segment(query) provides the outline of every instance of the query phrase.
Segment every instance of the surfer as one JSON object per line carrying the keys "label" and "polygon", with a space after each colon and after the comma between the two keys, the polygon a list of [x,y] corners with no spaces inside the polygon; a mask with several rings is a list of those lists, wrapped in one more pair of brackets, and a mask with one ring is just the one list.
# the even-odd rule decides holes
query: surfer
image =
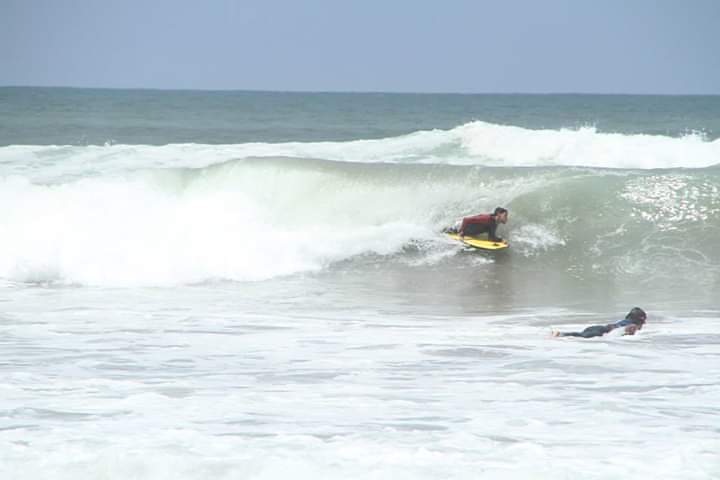
{"label": "surfer", "polygon": [[492,214],[481,214],[472,216],[464,217],[459,227],[450,227],[443,232],[448,233],[456,233],[462,240],[465,235],[475,237],[479,234],[487,233],[489,241],[496,242],[501,242],[504,240],[496,235],[496,231],[498,224],[506,224],[509,210],[501,207],[497,207]]}
{"label": "surfer", "polygon": [[590,326],[586,328],[581,332],[565,332],[553,331],[553,336],[558,337],[563,337],[567,336],[587,338],[595,337],[604,335],[618,328],[624,328],[623,335],[634,335],[636,331],[641,330],[646,321],[646,314],[640,307],[634,307],[626,316],[624,319],[611,324]]}

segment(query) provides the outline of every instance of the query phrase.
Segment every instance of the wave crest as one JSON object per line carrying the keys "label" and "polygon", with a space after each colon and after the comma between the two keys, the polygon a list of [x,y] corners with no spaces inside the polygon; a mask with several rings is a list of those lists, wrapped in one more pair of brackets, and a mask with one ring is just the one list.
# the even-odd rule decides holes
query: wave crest
{"label": "wave crest", "polygon": [[103,173],[124,173],[150,168],[200,168],[237,159],[260,157],[312,158],[355,163],[379,163],[498,166],[508,167],[575,166],[616,169],[705,168],[720,164],[720,138],[709,142],[702,134],[694,133],[682,137],[598,132],[595,128],[534,130],[525,128],[476,121],[448,130],[420,131],[392,138],[331,142],[249,143],[223,145],[191,144],[172,144],[161,146],[137,145],[75,146],[14,146],[0,147],[0,165],[5,173],[22,175],[43,181],[60,181]]}

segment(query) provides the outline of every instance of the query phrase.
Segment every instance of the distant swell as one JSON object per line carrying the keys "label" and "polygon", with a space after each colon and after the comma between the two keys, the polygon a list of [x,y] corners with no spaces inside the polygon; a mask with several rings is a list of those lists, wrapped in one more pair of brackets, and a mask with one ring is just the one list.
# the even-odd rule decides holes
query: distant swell
{"label": "distant swell", "polygon": [[236,159],[258,157],[310,158],[357,163],[383,163],[496,166],[508,167],[529,166],[581,166],[620,169],[704,168],[720,164],[720,138],[709,142],[702,134],[691,134],[681,137],[636,134],[602,133],[591,127],[577,129],[535,130],[476,121],[448,130],[421,131],[393,138],[336,142],[250,143],[223,145],[191,144],[173,144],[162,146],[134,145],[78,146],[14,146],[0,147],[0,164],[6,174],[18,174],[46,181],[104,173],[121,173],[149,168],[203,167]]}

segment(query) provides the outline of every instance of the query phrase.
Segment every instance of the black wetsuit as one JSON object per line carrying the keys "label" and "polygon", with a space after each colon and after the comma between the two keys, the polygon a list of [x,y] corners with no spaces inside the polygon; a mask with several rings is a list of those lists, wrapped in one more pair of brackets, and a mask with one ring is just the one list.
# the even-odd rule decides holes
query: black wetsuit
{"label": "black wetsuit", "polygon": [[612,324],[591,326],[586,328],[581,332],[560,332],[559,336],[567,336],[589,338],[605,335],[616,328],[625,327],[634,323],[632,320],[627,319],[623,319]]}
{"label": "black wetsuit", "polygon": [[561,332],[558,336],[567,336],[588,338],[592,337],[601,336],[609,332],[615,328],[613,325],[597,325],[585,328],[582,332]]}

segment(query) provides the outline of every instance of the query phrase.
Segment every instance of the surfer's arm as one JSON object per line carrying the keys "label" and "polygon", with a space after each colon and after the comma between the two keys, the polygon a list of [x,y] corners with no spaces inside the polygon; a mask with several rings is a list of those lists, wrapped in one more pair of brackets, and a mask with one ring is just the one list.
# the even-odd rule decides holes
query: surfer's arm
{"label": "surfer's arm", "polygon": [[488,238],[490,241],[497,242],[501,242],[504,240],[500,237],[496,236],[496,234],[497,224],[493,223],[492,222],[489,226],[488,233]]}
{"label": "surfer's arm", "polygon": [[470,217],[467,217],[463,218],[459,229],[458,230],[458,236],[463,238],[465,234],[465,230],[466,226],[470,223]]}

